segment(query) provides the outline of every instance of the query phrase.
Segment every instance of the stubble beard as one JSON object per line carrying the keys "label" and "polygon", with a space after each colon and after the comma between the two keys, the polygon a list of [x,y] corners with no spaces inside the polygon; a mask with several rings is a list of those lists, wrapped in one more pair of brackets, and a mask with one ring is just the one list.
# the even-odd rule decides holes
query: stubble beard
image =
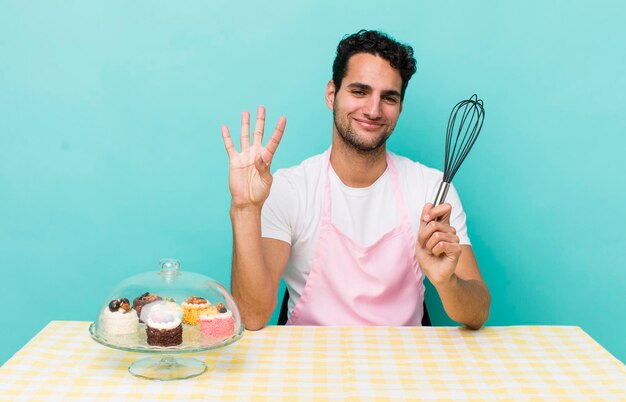
{"label": "stubble beard", "polygon": [[391,133],[392,129],[387,128],[387,130],[382,132],[380,138],[375,143],[371,144],[366,143],[360,139],[358,135],[354,130],[349,120],[343,121],[338,118],[336,110],[333,110],[333,116],[335,128],[336,128],[343,143],[360,154],[372,156],[377,155],[384,150],[383,145],[385,144]]}

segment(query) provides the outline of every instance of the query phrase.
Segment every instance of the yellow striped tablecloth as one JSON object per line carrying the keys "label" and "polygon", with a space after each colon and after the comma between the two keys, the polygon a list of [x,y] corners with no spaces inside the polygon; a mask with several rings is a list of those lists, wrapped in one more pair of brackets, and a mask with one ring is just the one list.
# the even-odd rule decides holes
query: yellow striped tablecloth
{"label": "yellow striped tablecloth", "polygon": [[146,356],[107,348],[93,341],[88,334],[88,322],[53,321],[0,368],[0,399],[11,401],[43,400],[48,401],[80,401],[103,400],[135,401],[250,400],[378,400],[382,401],[438,399],[448,400],[571,399],[626,400],[626,367],[578,327],[537,326],[488,327],[475,331],[454,327],[269,327],[257,332],[246,332],[240,341],[222,349],[189,355],[205,361],[209,371],[196,378],[167,382],[151,381],[134,377],[127,370],[130,363]]}

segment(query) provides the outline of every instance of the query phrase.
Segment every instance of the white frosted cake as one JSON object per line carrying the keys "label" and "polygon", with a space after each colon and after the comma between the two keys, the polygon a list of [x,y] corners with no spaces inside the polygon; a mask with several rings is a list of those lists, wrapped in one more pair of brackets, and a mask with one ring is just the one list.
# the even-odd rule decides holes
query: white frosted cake
{"label": "white frosted cake", "polygon": [[128,300],[124,298],[120,299],[114,299],[109,304],[100,314],[100,329],[110,335],[119,335],[132,334],[136,332],[138,327],[138,317],[136,311],[130,307]]}

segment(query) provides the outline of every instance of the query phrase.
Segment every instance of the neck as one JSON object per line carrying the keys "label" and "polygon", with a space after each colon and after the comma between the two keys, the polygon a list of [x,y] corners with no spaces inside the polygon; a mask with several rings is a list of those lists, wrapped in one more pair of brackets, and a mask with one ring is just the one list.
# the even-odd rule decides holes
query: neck
{"label": "neck", "polygon": [[376,150],[364,152],[354,148],[344,142],[337,133],[334,133],[330,158],[330,162],[335,172],[340,179],[346,186],[354,188],[361,188],[368,187],[374,183],[385,171],[387,166],[386,157],[386,145],[384,144]]}

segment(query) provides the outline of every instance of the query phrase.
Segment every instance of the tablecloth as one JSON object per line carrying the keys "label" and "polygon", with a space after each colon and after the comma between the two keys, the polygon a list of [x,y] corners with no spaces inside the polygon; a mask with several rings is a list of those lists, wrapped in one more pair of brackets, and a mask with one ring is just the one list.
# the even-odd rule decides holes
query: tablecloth
{"label": "tablecloth", "polygon": [[88,322],[53,321],[0,368],[0,400],[18,401],[33,400],[60,401],[116,400],[130,401],[255,400],[426,400],[581,399],[626,399],[626,367],[578,327],[533,326],[486,327],[478,331],[457,327],[320,327],[271,326],[259,331],[246,331],[242,339],[225,348],[190,355],[206,362],[208,371],[192,379],[163,382],[136,378],[128,372],[128,365],[146,355],[107,348],[93,341],[88,334]]}

